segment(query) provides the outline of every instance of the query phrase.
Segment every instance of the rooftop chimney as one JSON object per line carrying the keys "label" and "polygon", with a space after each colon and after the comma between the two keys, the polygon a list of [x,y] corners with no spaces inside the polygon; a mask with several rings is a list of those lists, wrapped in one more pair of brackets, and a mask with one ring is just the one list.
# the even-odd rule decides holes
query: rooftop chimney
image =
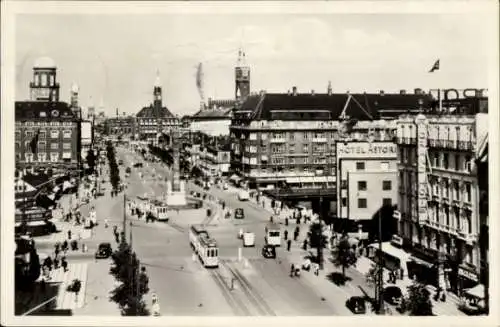
{"label": "rooftop chimney", "polygon": [[291,91],[289,89],[287,92],[288,95],[291,95]]}
{"label": "rooftop chimney", "polygon": [[315,92],[313,88],[311,91],[311,95],[315,95]]}
{"label": "rooftop chimney", "polygon": [[293,86],[292,89],[293,96],[296,96],[297,94],[297,87],[295,86]]}
{"label": "rooftop chimney", "polygon": [[414,90],[414,94],[417,95],[421,95],[422,93],[422,89],[420,88],[415,88]]}
{"label": "rooftop chimney", "polygon": [[379,93],[381,95],[385,95],[385,91],[384,90],[380,90]]}
{"label": "rooftop chimney", "polygon": [[400,95],[406,95],[406,90],[402,89],[401,91],[400,89]]}
{"label": "rooftop chimney", "polygon": [[330,80],[328,84],[327,93],[328,95],[332,95],[332,89],[331,82]]}

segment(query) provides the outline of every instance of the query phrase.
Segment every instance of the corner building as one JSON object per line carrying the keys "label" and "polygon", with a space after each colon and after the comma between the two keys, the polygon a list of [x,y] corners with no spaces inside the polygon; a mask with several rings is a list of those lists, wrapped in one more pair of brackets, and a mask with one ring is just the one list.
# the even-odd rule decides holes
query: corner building
{"label": "corner building", "polygon": [[482,112],[478,113],[471,112],[438,114],[433,112],[423,115],[401,117],[398,122],[397,132],[399,183],[399,210],[394,214],[398,221],[398,232],[402,240],[402,246],[412,253],[417,264],[416,269],[427,282],[456,291],[477,285],[479,281],[480,263],[479,233],[480,229],[478,172],[476,162],[479,144],[487,142],[487,107],[483,106]]}

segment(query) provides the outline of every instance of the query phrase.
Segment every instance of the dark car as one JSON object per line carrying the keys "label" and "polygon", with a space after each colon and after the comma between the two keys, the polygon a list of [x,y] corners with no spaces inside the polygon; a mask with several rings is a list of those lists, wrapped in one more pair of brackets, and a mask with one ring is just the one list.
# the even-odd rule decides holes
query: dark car
{"label": "dark car", "polygon": [[234,218],[237,219],[243,219],[245,217],[244,210],[243,208],[237,208],[236,210],[235,208]]}
{"label": "dark car", "polygon": [[96,252],[95,257],[98,258],[108,258],[111,256],[112,252],[112,248],[110,243],[100,243]]}
{"label": "dark car", "polygon": [[358,296],[351,296],[346,302],[346,307],[350,310],[355,314],[365,314],[366,312],[366,301],[364,297]]}
{"label": "dark car", "polygon": [[394,305],[400,305],[402,300],[403,296],[402,292],[400,288],[396,286],[389,286],[384,289],[383,294],[384,300],[388,303]]}
{"label": "dark car", "polygon": [[125,171],[126,173],[130,174],[131,172],[131,168],[129,167],[127,167]]}
{"label": "dark car", "polygon": [[118,163],[119,165],[123,165],[123,160],[119,160]]}
{"label": "dark car", "polygon": [[140,162],[136,163],[132,166],[135,168],[142,168],[143,166],[144,165]]}
{"label": "dark car", "polygon": [[264,245],[264,247],[262,249],[262,254],[264,258],[276,258],[276,250],[275,246],[271,245]]}

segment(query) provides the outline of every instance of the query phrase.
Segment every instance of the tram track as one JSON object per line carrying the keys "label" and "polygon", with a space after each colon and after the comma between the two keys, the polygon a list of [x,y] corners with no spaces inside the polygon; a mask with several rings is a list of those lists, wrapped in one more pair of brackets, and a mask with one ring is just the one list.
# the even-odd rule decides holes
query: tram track
{"label": "tram track", "polygon": [[252,285],[245,276],[240,273],[237,268],[233,268],[229,263],[224,260],[220,260],[219,264],[225,268],[230,273],[232,278],[238,282],[239,287],[247,300],[251,303],[251,305],[258,316],[276,316],[276,313],[274,311],[265,300]]}
{"label": "tram track", "polygon": [[222,292],[222,294],[226,301],[233,311],[237,316],[249,316],[251,315],[250,311],[246,305],[237,297],[232,292],[231,288],[226,281],[224,275],[223,277],[218,269],[210,270],[210,275]]}

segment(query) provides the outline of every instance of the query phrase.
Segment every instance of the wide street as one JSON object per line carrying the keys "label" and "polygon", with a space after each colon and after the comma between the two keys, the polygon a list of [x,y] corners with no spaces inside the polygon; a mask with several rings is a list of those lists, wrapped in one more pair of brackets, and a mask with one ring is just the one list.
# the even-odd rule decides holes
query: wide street
{"label": "wide street", "polygon": [[[330,292],[339,292],[339,300],[335,305],[323,299],[324,294],[320,294],[310,286],[306,278],[289,278],[289,271],[291,262],[284,246],[280,249],[276,260],[263,258],[260,251],[264,242],[264,228],[270,217],[269,211],[252,202],[240,202],[235,192],[212,188],[208,193],[224,201],[231,209],[242,207],[245,212],[245,219],[239,221],[232,219],[213,219],[208,228],[212,237],[216,239],[220,250],[221,266],[216,272],[203,268],[198,261],[192,262],[192,253],[187,236],[187,230],[190,224],[197,221],[192,217],[187,217],[181,212],[178,217],[174,211],[169,223],[148,223],[133,217],[133,247],[150,275],[150,289],[159,295],[162,315],[343,315],[351,313],[344,307],[345,295],[332,284]],[[163,163],[144,162],[144,167],[140,169],[133,168],[132,173],[128,180],[127,196],[131,199],[138,195],[153,194],[160,196],[165,189],[165,185],[160,179],[170,178],[170,171]],[[247,265],[244,260],[238,262],[238,248],[242,246],[242,241],[237,238],[237,233],[240,228],[254,232],[256,236],[256,246],[252,248],[243,248],[243,257],[249,260]],[[125,162],[121,170],[137,161],[143,161],[141,157],[127,149],[117,148],[117,157]],[[113,206],[111,221],[121,226],[122,218],[123,195],[111,201],[108,206]],[[203,191],[192,183],[187,184],[187,193],[191,190]],[[232,278],[238,279],[234,290],[228,290]],[[294,226],[289,226],[289,234],[292,234]],[[203,220],[204,210],[197,222]],[[142,178],[137,174],[140,170],[143,174]]]}

